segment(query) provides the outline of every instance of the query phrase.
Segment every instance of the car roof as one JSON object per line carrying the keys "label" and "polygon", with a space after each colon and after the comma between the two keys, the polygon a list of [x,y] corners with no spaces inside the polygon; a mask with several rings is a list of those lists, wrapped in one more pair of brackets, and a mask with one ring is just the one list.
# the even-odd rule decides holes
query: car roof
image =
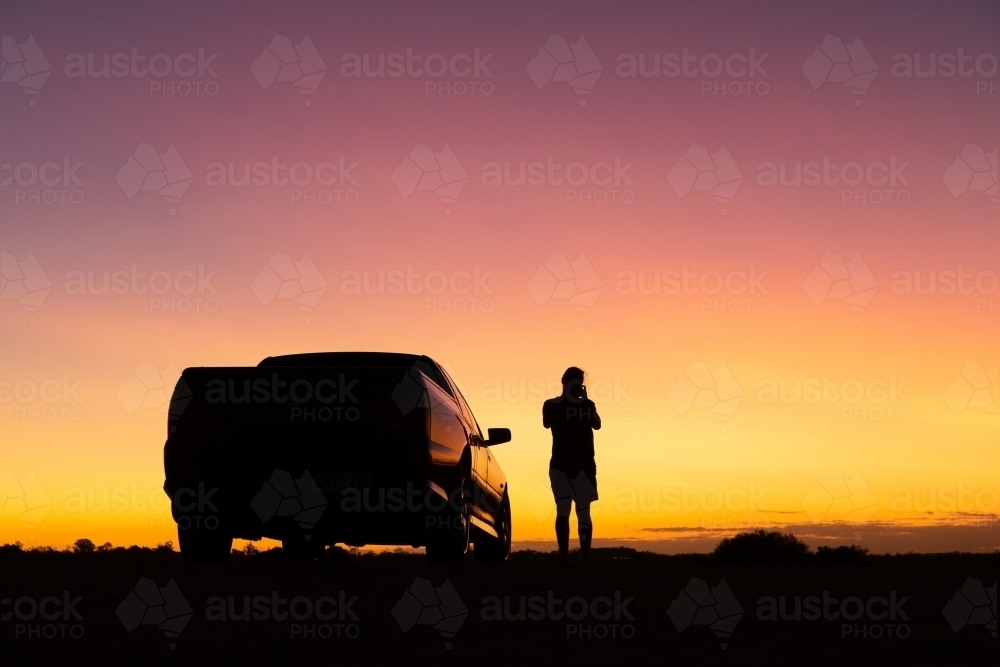
{"label": "car roof", "polygon": [[436,366],[435,362],[428,357],[421,355],[403,353],[385,352],[346,351],[344,352],[320,352],[293,354],[267,357],[260,362],[257,367],[288,366],[340,366],[411,367],[418,361],[428,362]]}

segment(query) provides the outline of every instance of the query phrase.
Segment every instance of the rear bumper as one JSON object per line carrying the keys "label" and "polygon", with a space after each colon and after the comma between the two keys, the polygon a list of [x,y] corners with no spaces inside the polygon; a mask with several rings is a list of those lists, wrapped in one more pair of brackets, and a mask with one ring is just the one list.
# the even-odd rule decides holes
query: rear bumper
{"label": "rear bumper", "polygon": [[306,535],[310,541],[326,544],[343,543],[354,546],[373,544],[422,546],[433,531],[452,529],[461,508],[457,489],[447,489],[431,479],[380,475],[372,475],[367,488],[353,487],[337,490],[319,490],[318,485],[309,490],[308,482],[289,476],[295,486],[287,486],[288,479],[276,479],[273,475],[260,484],[216,476],[202,481],[168,479],[163,487],[172,500],[172,516],[179,526],[220,530],[234,537],[246,539],[270,538],[280,540]]}

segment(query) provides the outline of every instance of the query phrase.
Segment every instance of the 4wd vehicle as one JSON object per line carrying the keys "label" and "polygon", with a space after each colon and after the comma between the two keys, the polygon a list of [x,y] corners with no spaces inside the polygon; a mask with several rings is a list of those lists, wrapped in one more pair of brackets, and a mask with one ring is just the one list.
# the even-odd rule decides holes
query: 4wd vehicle
{"label": "4wd vehicle", "polygon": [[235,538],[281,540],[285,551],[306,559],[334,543],[425,546],[428,559],[447,560],[463,558],[472,543],[476,560],[506,561],[511,549],[511,516],[508,483],[489,447],[511,441],[509,428],[489,429],[486,439],[458,388],[441,366],[426,356],[393,353],[335,352],[268,357],[255,367],[198,367],[185,369],[174,390],[168,415],[168,438],[164,447],[165,490],[170,497],[182,555],[190,562],[224,562]]}

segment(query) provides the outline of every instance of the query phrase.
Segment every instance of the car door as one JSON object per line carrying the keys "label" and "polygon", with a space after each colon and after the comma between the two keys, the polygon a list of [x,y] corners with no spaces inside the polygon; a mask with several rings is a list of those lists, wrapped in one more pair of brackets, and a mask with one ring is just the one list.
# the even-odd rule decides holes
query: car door
{"label": "car door", "polygon": [[491,452],[483,443],[484,438],[476,420],[464,397],[454,381],[442,368],[441,373],[451,386],[451,391],[460,407],[469,432],[472,452],[473,476],[477,484],[479,498],[474,499],[474,503],[489,514],[491,521],[499,509],[503,490],[502,485],[498,485],[498,481],[504,482],[502,473]]}
{"label": "car door", "polygon": [[491,449],[487,447],[481,447],[487,453],[488,461],[487,479],[490,486],[497,494],[498,501],[501,499],[506,489],[506,479],[504,474]]}

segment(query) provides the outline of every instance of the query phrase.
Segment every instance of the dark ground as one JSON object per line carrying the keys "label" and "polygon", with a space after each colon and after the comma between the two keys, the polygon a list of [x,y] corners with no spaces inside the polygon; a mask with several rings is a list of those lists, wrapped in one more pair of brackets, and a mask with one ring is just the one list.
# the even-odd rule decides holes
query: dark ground
{"label": "dark ground", "polygon": [[[983,625],[967,625],[955,633],[941,612],[969,576],[989,587],[996,581],[1000,556],[960,554],[871,557],[864,565],[721,565],[707,556],[663,556],[608,550],[596,552],[592,566],[561,568],[556,555],[517,551],[507,564],[458,563],[433,565],[416,555],[349,556],[343,553],[315,563],[276,560],[275,553],[233,558],[223,566],[189,566],[176,553],[139,550],[104,553],[31,553],[0,549],[0,618],[7,618],[18,604],[22,616],[31,614],[32,602],[53,595],[61,605],[45,607],[56,620],[0,620],[0,664],[5,666],[78,665],[221,665],[276,662],[293,665],[414,664],[590,665],[840,665],[998,665],[997,642]],[[487,596],[512,596],[515,612],[519,596],[546,595],[550,590],[556,598],[635,597],[626,609],[632,618],[575,621],[606,637],[579,638],[565,620],[487,621],[481,616]],[[845,638],[843,620],[761,621],[756,617],[759,597],[824,595],[838,598],[884,596],[910,597],[901,607],[910,620],[856,620]],[[211,596],[235,597],[238,612],[245,596],[337,598],[340,590],[359,599],[351,607],[358,620],[207,620],[205,603]],[[437,629],[418,624],[404,633],[390,612],[417,576],[439,587],[447,577],[470,612],[448,648]],[[744,612],[726,647],[706,625],[692,625],[680,633],[667,610],[693,576],[715,586],[724,577]],[[139,625],[129,633],[115,612],[142,576],[163,587],[173,578],[193,612],[177,638],[169,638],[155,625]],[[75,608],[83,620],[59,615],[65,590],[72,599],[82,596]],[[330,638],[300,637],[311,630]],[[77,639],[60,637],[64,632],[84,635]],[[854,637],[863,625],[868,638]]]}

